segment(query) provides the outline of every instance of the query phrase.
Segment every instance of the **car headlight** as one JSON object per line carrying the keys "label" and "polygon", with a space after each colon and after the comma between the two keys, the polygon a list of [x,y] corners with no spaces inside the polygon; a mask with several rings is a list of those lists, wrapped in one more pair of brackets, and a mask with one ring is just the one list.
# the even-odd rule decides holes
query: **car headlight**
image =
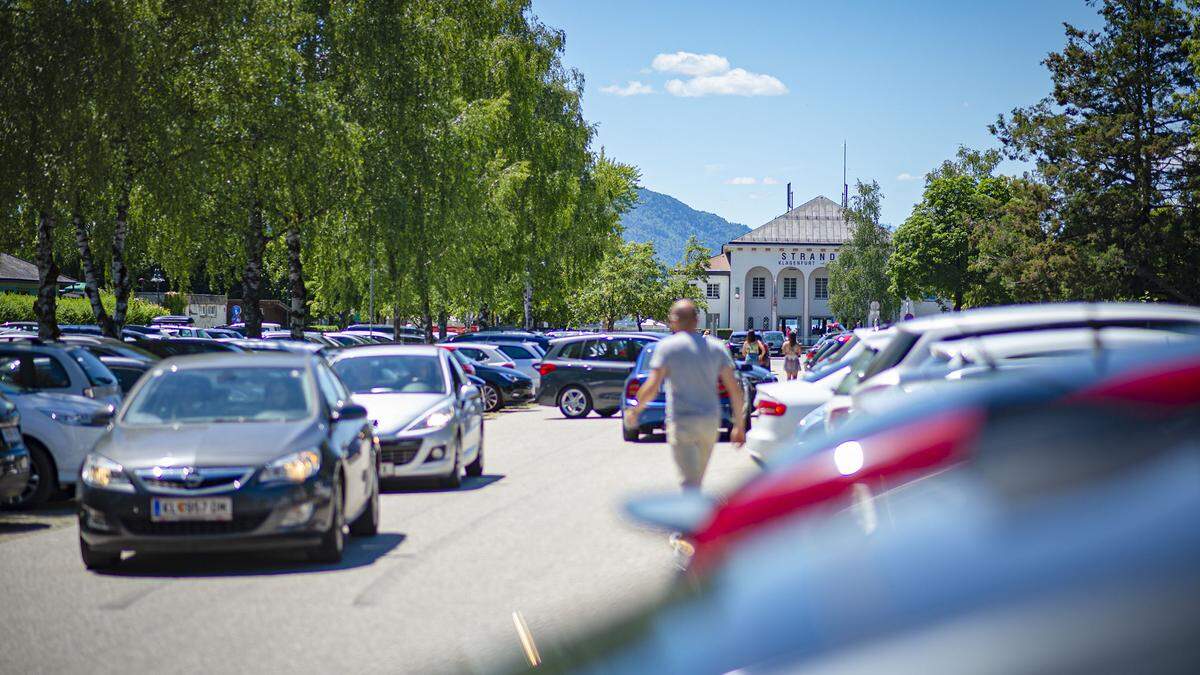
{"label": "car headlight", "polygon": [[57,410],[46,408],[38,408],[40,412],[56,422],[72,426],[106,426],[111,419],[111,414],[108,410],[98,413],[93,413]]}
{"label": "car headlight", "polygon": [[448,403],[434,407],[412,423],[405,430],[412,431],[443,428],[453,420],[454,414],[452,406]]}
{"label": "car headlight", "polygon": [[85,485],[96,488],[134,493],[134,487],[120,464],[103,456],[95,454],[90,454],[85,457],[81,471],[81,479]]}
{"label": "car headlight", "polygon": [[260,482],[273,482],[277,481],[299,483],[304,481],[316,474],[320,470],[321,460],[320,453],[315,450],[306,450],[283,456],[271,462],[265,466],[260,475]]}

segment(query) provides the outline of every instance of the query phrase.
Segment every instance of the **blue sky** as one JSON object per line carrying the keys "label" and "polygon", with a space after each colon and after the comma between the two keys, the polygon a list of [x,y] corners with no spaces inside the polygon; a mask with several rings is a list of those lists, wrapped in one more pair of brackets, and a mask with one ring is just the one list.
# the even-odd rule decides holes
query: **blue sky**
{"label": "blue sky", "polygon": [[786,210],[785,184],[791,180],[797,204],[821,193],[837,201],[840,195],[843,139],[848,142],[848,177],[852,193],[855,179],[878,179],[885,195],[883,222],[899,226],[920,196],[924,174],[962,146],[989,147],[996,145],[986,127],[1000,113],[1035,102],[1050,91],[1049,77],[1040,60],[1064,44],[1062,22],[1096,28],[1101,22],[1083,0],[927,1],[802,0],[769,2],[534,0],[534,11],[547,24],[567,31],[566,63],[586,75],[585,116],[599,126],[598,142],[615,158],[639,166],[645,187],[675,196],[690,205],[754,227]]}

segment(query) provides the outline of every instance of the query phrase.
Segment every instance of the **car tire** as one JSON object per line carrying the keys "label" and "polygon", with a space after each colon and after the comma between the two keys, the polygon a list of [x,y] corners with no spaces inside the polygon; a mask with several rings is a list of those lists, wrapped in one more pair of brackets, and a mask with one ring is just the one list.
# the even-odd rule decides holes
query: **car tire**
{"label": "car tire", "polygon": [[609,409],[605,410],[598,410],[596,411],[598,415],[605,418],[609,418],[618,412],[618,409]]}
{"label": "car tire", "polygon": [[46,448],[39,442],[27,436],[23,438],[30,456],[30,476],[26,488],[21,494],[4,504],[5,508],[12,509],[30,509],[46,503],[57,490],[56,472],[52,458]]}
{"label": "car tire", "polygon": [[481,426],[480,432],[479,443],[477,453],[475,460],[468,464],[465,470],[467,476],[478,477],[482,475],[484,471],[484,439],[483,430]]}
{"label": "car tire", "polygon": [[485,412],[493,412],[502,408],[504,403],[502,394],[499,389],[489,383],[485,383],[481,391],[481,395],[483,402]]}
{"label": "car tire", "polygon": [[352,522],[349,529],[351,536],[376,536],[378,532],[380,509],[380,489],[378,480],[376,480],[374,489],[367,505],[357,519]]}
{"label": "car tire", "polygon": [[334,482],[334,492],[331,499],[333,512],[331,518],[330,527],[322,534],[321,543],[309,553],[310,559],[316,562],[334,564],[341,562],[344,553],[345,537],[343,530],[345,524],[344,519],[344,512],[342,483],[340,478]]}
{"label": "car tire", "polygon": [[110,569],[116,566],[121,561],[121,552],[112,552],[98,551],[94,549],[81,537],[79,539],[81,558],[84,565],[88,570],[99,570]]}
{"label": "car tire", "polygon": [[461,437],[456,447],[454,457],[453,467],[450,473],[441,480],[442,487],[449,489],[456,489],[461,487],[462,481],[461,454]]}
{"label": "car tire", "polygon": [[592,409],[592,401],[587,392],[579,386],[572,385],[564,388],[559,394],[558,406],[563,415],[568,418],[575,419],[586,417]]}
{"label": "car tire", "polygon": [[639,427],[630,427],[623,424],[622,427],[622,432],[623,440],[627,442],[639,442],[641,434]]}

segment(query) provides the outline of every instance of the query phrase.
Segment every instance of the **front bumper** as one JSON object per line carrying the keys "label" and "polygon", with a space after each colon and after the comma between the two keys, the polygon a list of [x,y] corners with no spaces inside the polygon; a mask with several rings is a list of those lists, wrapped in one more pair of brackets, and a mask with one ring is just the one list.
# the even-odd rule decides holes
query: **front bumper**
{"label": "front bumper", "polygon": [[28,483],[31,470],[30,457],[26,448],[22,444],[8,449],[0,449],[0,500],[6,500],[20,495]]}
{"label": "front bumper", "polygon": [[[454,425],[448,425],[443,428],[427,432],[379,435],[381,468],[379,476],[383,479],[423,478],[447,476],[453,468],[453,452],[456,441]],[[438,460],[434,458],[439,448],[441,456]],[[463,458],[464,463],[469,458]]]}
{"label": "front bumper", "polygon": [[[200,521],[154,522],[150,518],[151,501],[153,497],[188,499],[187,495],[150,493],[139,487],[136,494],[97,489],[78,483],[77,494],[79,502],[78,520],[80,537],[94,549],[105,552],[127,550],[152,553],[217,552],[252,551],[311,547],[320,543],[322,533],[329,528],[333,512],[333,491],[330,479],[321,476],[300,485],[249,485],[240,489],[212,494],[198,495],[194,498],[229,497],[232,501],[232,521]],[[290,510],[312,504],[312,515],[303,523],[285,526],[282,522]]]}
{"label": "front bumper", "polygon": [[506,402],[523,402],[530,401],[535,399],[535,387],[531,384],[520,383],[507,386],[503,391]]}

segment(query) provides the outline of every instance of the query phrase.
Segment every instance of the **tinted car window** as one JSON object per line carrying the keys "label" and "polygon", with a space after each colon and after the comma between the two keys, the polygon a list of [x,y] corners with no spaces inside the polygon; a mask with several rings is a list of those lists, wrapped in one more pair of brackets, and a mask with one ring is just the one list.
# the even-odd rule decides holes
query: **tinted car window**
{"label": "tinted car window", "polygon": [[85,349],[79,348],[70,351],[71,356],[84,372],[90,383],[94,386],[108,386],[117,384],[117,380],[111,371],[98,359]]}
{"label": "tinted car window", "polygon": [[123,393],[128,393],[140,378],[144,371],[137,369],[126,367],[115,366],[108,369],[114,374]]}
{"label": "tinted car window", "polygon": [[70,386],[70,377],[59,361],[53,357],[42,355],[37,355],[32,359],[36,376],[36,388],[42,389],[65,388]]}
{"label": "tinted car window", "polygon": [[123,423],[131,425],[154,425],[178,423],[226,423],[291,421],[306,418],[316,410],[308,373],[303,368],[243,367],[170,370],[158,370],[131,403],[122,418]]}
{"label": "tinted car window", "polygon": [[456,350],[461,352],[466,356],[476,361],[485,362],[489,360],[486,352],[475,348],[463,347]]}
{"label": "tinted car window", "polygon": [[582,340],[565,344],[558,353],[557,358],[568,359],[581,359],[584,352],[585,345],[593,341]]}
{"label": "tinted car window", "polygon": [[19,357],[15,356],[0,356],[0,382],[17,390],[25,389],[21,374],[21,361]]}
{"label": "tinted car window", "polygon": [[510,344],[498,345],[499,350],[510,357],[516,359],[534,359],[538,358],[523,346]]}
{"label": "tinted car window", "polygon": [[322,396],[330,410],[336,410],[345,399],[340,388],[335,383],[336,378],[324,367],[316,367],[317,384]]}
{"label": "tinted car window", "polygon": [[439,359],[431,355],[380,355],[340,359],[333,364],[333,368],[346,386],[355,393],[446,393],[447,385]]}
{"label": "tinted car window", "polygon": [[607,350],[602,359],[610,361],[625,362],[631,363],[636,361],[644,345],[643,341],[631,338],[617,338],[606,342]]}
{"label": "tinted car window", "polygon": [[609,352],[609,341],[605,340],[589,340],[585,342],[581,351],[581,358],[587,360],[606,360]]}

